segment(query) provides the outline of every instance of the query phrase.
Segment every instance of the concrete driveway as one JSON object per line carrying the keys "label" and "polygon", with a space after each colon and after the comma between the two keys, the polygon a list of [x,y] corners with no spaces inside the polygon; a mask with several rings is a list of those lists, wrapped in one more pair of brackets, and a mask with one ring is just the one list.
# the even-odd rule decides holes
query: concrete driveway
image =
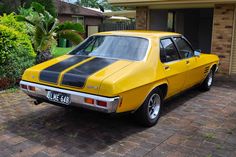
{"label": "concrete driveway", "polygon": [[227,80],[218,79],[211,91],[202,93],[195,89],[190,90],[183,94],[166,103],[162,116],[157,125],[151,128],[143,128],[137,125],[128,115],[112,117],[104,114],[78,109],[66,109],[46,104],[47,103],[37,106],[32,105],[32,100],[19,90],[13,93],[5,92],[0,94],[0,157],[17,156],[21,157],[26,156],[42,157],[53,156],[105,156],[109,157],[118,156],[147,156],[160,157],[164,156],[173,157],[177,156],[184,157],[196,156],[205,157],[236,157],[236,82],[232,82]]}

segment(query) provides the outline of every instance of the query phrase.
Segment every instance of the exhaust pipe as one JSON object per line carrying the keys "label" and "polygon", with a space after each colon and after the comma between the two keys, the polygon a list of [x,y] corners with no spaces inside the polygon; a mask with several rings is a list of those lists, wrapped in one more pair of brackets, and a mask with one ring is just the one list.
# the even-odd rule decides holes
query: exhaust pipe
{"label": "exhaust pipe", "polygon": [[38,105],[42,103],[42,101],[36,100],[34,101],[34,105]]}

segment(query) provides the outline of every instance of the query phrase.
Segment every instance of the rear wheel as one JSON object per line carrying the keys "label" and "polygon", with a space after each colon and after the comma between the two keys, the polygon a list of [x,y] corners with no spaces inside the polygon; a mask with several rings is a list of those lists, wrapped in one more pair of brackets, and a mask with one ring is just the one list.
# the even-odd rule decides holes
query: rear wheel
{"label": "rear wheel", "polygon": [[148,96],[141,107],[137,110],[135,114],[136,118],[136,120],[144,126],[149,127],[155,125],[160,117],[162,106],[162,94],[160,90],[158,89],[156,89],[152,91]]}
{"label": "rear wheel", "polygon": [[209,73],[206,78],[200,86],[200,90],[205,91],[209,91],[213,84],[214,80],[214,73],[212,69],[211,69]]}

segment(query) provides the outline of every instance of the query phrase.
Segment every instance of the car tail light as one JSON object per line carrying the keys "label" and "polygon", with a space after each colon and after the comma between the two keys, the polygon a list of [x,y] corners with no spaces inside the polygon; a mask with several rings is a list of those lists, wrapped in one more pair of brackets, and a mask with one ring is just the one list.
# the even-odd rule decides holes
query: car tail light
{"label": "car tail light", "polygon": [[27,89],[27,85],[21,84],[21,88],[24,89],[28,90]]}
{"label": "car tail light", "polygon": [[94,99],[88,98],[86,98],[84,99],[85,103],[92,104],[94,104]]}
{"label": "car tail light", "polygon": [[28,86],[28,89],[31,91],[36,91],[36,88],[32,86]]}
{"label": "car tail light", "polygon": [[103,101],[97,101],[97,104],[98,106],[107,107],[107,102]]}

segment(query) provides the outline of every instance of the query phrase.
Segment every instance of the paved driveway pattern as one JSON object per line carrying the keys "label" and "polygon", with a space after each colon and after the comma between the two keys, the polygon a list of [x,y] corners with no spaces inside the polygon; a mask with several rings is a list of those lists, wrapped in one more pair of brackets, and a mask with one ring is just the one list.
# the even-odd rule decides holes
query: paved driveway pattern
{"label": "paved driveway pattern", "polygon": [[178,157],[198,157],[236,157],[236,82],[224,81],[217,81],[211,91],[202,93],[195,89],[190,90],[166,103],[162,116],[157,125],[151,128],[144,128],[137,125],[129,115],[112,116],[80,109],[67,109],[43,103],[42,105],[36,106],[32,105],[32,100],[19,90],[14,93],[5,92],[0,94],[0,157],[17,156],[21,157],[26,156],[42,157],[53,156],[105,156],[109,157],[118,156],[129,156]]}

